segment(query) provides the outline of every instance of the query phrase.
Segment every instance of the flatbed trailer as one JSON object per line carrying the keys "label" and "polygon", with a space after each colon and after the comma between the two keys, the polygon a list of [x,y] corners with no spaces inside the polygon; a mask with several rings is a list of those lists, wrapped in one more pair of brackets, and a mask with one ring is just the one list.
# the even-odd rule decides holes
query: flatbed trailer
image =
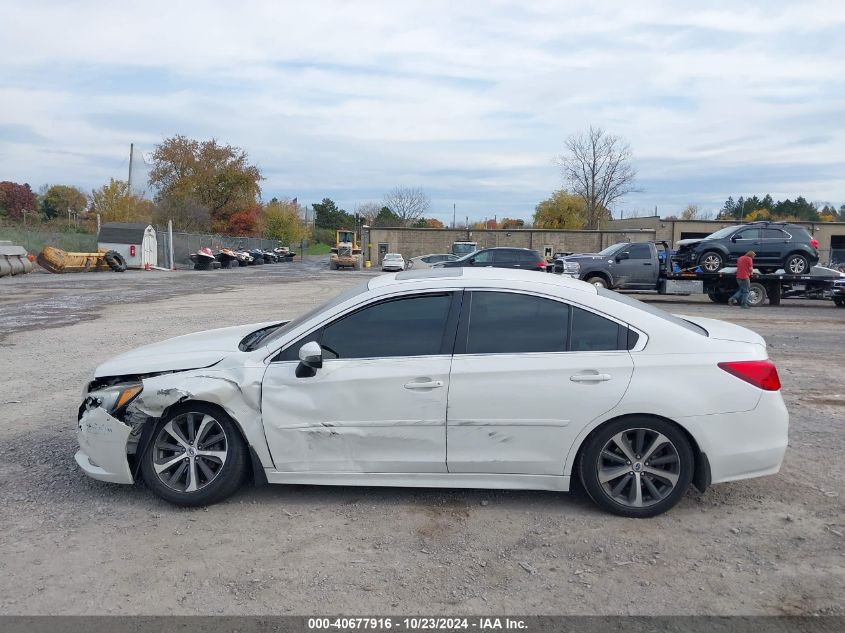
{"label": "flatbed trailer", "polygon": [[[672,271],[671,251],[667,242],[648,242],[650,253],[649,257],[630,260],[626,257],[613,257],[577,256],[583,263],[578,272],[572,276],[620,291],[636,291],[672,295],[706,294],[713,302],[726,304],[738,287],[734,269],[708,273],[695,269]],[[782,298],[834,299],[834,282],[841,278],[835,275],[813,274],[762,273],[754,272],[750,280],[749,305],[757,307],[767,302],[771,305],[779,305]],[[639,274],[623,270],[623,266],[638,265],[644,266]],[[567,273],[563,266],[555,265],[555,272]]]}

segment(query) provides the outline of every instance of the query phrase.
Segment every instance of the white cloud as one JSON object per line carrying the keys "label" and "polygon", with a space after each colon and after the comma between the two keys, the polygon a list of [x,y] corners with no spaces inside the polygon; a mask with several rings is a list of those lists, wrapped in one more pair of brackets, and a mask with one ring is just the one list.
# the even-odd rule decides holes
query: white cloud
{"label": "white cloud", "polygon": [[[628,138],[647,190],[625,202],[628,207],[679,207],[689,201],[712,206],[731,193],[763,193],[768,185],[782,186],[784,195],[845,200],[843,179],[817,176],[842,167],[843,78],[845,10],[840,2],[713,4],[687,8],[671,2],[618,3],[550,2],[276,2],[16,3],[4,9],[4,22],[11,25],[0,41],[0,149],[0,178],[32,182],[69,182],[91,187],[123,172],[130,140],[148,150],[161,137],[178,133],[241,145],[268,172],[265,194],[317,196],[330,190],[348,208],[399,183],[429,188],[443,209],[459,198],[469,212],[529,215],[536,202],[561,184],[552,160],[568,135],[593,123]],[[766,183],[767,168],[780,174]]]}

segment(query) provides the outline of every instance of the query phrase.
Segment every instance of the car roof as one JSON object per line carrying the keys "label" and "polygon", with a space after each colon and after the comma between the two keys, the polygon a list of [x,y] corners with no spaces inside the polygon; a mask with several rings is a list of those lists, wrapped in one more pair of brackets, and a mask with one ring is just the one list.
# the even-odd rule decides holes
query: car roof
{"label": "car roof", "polygon": [[589,294],[597,294],[596,288],[592,284],[562,276],[526,270],[487,267],[481,268],[456,267],[454,268],[433,268],[386,274],[375,277],[369,281],[368,286],[370,290],[380,289],[392,286],[409,290],[415,287],[423,288],[452,287],[470,287],[476,285],[489,285],[507,288],[533,287],[538,290],[545,286],[583,291]]}

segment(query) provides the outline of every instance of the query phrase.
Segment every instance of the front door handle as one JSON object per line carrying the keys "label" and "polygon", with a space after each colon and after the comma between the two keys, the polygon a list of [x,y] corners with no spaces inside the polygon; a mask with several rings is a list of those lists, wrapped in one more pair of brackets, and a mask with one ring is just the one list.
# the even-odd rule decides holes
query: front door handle
{"label": "front door handle", "polygon": [[407,389],[429,389],[440,388],[444,386],[444,382],[440,380],[434,380],[436,381],[411,382],[405,383],[404,387]]}
{"label": "front door handle", "polygon": [[570,380],[574,382],[597,382],[608,381],[612,379],[611,374],[597,373],[595,374],[579,374],[570,376]]}

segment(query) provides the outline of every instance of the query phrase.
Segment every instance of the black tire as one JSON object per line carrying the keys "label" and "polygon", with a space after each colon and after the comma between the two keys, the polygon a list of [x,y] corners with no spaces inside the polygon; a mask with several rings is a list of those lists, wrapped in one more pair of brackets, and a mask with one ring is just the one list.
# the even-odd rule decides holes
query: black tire
{"label": "black tire", "polygon": [[[178,406],[156,424],[149,447],[142,458],[141,471],[145,484],[158,496],[167,501],[180,506],[194,507],[210,505],[221,501],[232,495],[245,482],[249,469],[249,459],[246,446],[236,425],[222,410],[208,404],[196,402]],[[178,452],[169,448],[189,444],[188,450],[194,448],[187,424],[193,423],[195,434],[206,418],[211,418],[216,426],[209,423],[199,440],[210,439],[212,444],[204,446],[200,441],[196,442],[197,457],[180,459]],[[218,454],[225,453],[225,458],[218,468],[213,465],[221,459],[202,455],[201,447]],[[197,478],[198,489],[190,492],[179,489],[190,487],[191,476]],[[179,429],[180,440],[166,430],[167,425]],[[155,468],[173,461],[173,466],[157,473]],[[219,435],[223,438],[214,442]],[[166,441],[160,441],[162,435]]]}
{"label": "black tire", "polygon": [[211,262],[207,262],[197,261],[194,265],[194,270],[210,270],[214,268]]}
{"label": "black tire", "polygon": [[586,277],[584,281],[598,287],[607,289],[609,285],[607,281],[604,277],[596,275]]}
{"label": "black tire", "polygon": [[111,250],[105,253],[104,258],[108,266],[115,272],[124,272],[127,270],[126,261],[118,251]]}
{"label": "black tire", "polygon": [[[695,460],[692,448],[685,434],[676,425],[663,419],[646,416],[630,416],[606,423],[589,436],[582,449],[578,467],[581,482],[591,499],[598,505],[611,513],[631,518],[646,518],[655,516],[667,511],[677,504],[686,492],[693,477]],[[620,435],[632,457],[644,456],[654,440],[660,442],[652,449],[650,459],[663,461],[659,466],[649,465],[646,460],[630,462],[615,441]],[[637,506],[637,486],[641,505]],[[600,471],[605,481],[600,481]],[[608,478],[616,472],[620,474]]]}
{"label": "black tire", "polygon": [[716,251],[706,251],[699,256],[698,264],[705,272],[712,273],[716,272],[724,267],[725,261],[724,256],[720,253]]}
{"label": "black tire", "polygon": [[810,270],[810,264],[807,257],[799,253],[793,253],[787,257],[784,263],[784,271],[788,274],[794,274],[798,275],[809,274]]}
{"label": "black tire", "polygon": [[751,282],[749,288],[749,292],[748,305],[752,307],[761,307],[766,301],[768,297],[768,293],[764,284],[757,282]]}
{"label": "black tire", "polygon": [[732,293],[714,292],[709,292],[708,296],[712,302],[720,304],[727,304],[730,297]]}
{"label": "black tire", "polygon": [[839,298],[834,298],[834,303],[836,307],[841,307],[839,308],[845,307],[845,299]]}

